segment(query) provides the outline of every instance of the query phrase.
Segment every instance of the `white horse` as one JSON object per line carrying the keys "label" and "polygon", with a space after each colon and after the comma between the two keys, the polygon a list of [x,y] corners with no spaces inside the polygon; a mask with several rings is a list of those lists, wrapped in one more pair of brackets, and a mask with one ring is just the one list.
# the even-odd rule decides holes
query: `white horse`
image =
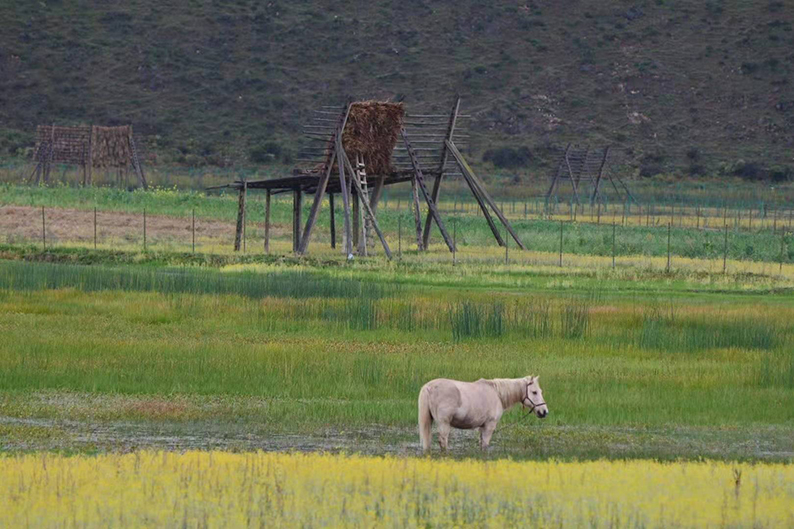
{"label": "white horse", "polygon": [[448,449],[448,439],[451,427],[462,429],[480,428],[480,448],[486,450],[496,426],[504,412],[519,402],[541,419],[546,417],[549,411],[543,397],[537,375],[514,379],[481,379],[475,382],[464,382],[447,379],[435,379],[425,384],[420,391],[418,402],[418,417],[420,441],[424,452],[429,452],[432,439],[432,422],[437,422],[440,448],[445,451]]}

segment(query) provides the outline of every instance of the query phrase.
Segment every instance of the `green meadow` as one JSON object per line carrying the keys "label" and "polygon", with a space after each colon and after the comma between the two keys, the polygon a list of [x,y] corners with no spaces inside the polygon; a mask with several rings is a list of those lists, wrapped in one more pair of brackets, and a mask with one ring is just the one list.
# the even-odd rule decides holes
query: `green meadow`
{"label": "green meadow", "polygon": [[[378,443],[414,442],[416,396],[423,382],[439,376],[466,380],[539,374],[552,413],[546,421],[523,418],[518,409],[506,414],[499,449],[512,456],[701,458],[787,459],[794,450],[794,307],[791,296],[748,278],[732,278],[741,290],[699,289],[700,279],[647,274],[645,290],[609,288],[609,282],[630,284],[620,271],[600,276],[569,274],[566,288],[547,287],[558,279],[549,272],[523,270],[523,280],[482,268],[441,265],[425,268],[416,284],[406,279],[417,272],[408,264],[377,272],[374,266],[321,266],[310,263],[253,264],[216,267],[98,264],[91,266],[8,260],[0,263],[0,413],[5,421],[5,449],[25,449],[22,432],[35,431],[44,437],[35,447],[60,450],[119,449],[75,440],[68,425],[75,421],[95,425],[129,424],[194,433],[221,428],[260,435],[353,436],[379,428],[393,429]],[[49,420],[47,428],[21,420]],[[742,450],[750,441],[762,448]]]}

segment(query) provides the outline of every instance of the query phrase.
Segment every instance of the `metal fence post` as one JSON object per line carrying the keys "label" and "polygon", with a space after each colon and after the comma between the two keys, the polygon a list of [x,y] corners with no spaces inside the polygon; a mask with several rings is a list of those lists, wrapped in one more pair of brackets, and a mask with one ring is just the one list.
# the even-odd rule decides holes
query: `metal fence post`
{"label": "metal fence post", "polygon": [[147,249],[146,226],[146,209],[144,209],[143,212],[143,247],[145,253]]}
{"label": "metal fence post", "polygon": [[95,206],[93,214],[93,226],[94,246],[95,251],[97,248],[97,209]]}

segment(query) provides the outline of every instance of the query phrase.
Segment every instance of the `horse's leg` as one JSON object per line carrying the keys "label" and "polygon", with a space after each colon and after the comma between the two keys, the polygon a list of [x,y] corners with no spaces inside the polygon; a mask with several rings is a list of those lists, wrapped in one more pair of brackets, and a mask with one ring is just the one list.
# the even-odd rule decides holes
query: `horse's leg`
{"label": "horse's leg", "polygon": [[451,427],[450,423],[446,422],[438,421],[438,428],[439,444],[442,451],[446,452],[448,449],[448,440]]}
{"label": "horse's leg", "polygon": [[480,429],[480,443],[482,451],[486,451],[489,445],[492,436],[495,430],[496,422],[489,422],[483,425]]}

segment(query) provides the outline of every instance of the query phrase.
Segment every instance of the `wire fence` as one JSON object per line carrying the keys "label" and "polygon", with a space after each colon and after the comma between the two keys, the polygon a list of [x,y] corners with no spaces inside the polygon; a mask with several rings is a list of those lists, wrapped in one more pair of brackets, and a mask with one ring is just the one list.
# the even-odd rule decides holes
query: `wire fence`
{"label": "wire fence", "polygon": [[[794,238],[790,216],[772,212],[762,215],[752,211],[682,210],[651,211],[629,215],[627,209],[605,208],[600,212],[587,210],[555,211],[533,210],[527,202],[507,201],[501,204],[528,250],[522,252],[506,231],[499,233],[507,243],[500,248],[475,204],[440,202],[441,210],[454,241],[455,252],[449,253],[434,227],[428,252],[418,252],[414,219],[408,202],[385,200],[379,208],[379,220],[396,259],[448,260],[455,264],[487,262],[565,267],[586,267],[613,268],[635,266],[673,271],[679,268],[727,273],[736,272],[794,275]],[[0,212],[0,239],[9,245],[35,245],[46,251],[57,247],[148,252],[172,252],[200,254],[233,254],[234,225],[224,221],[197,217],[194,209],[188,217],[168,217],[150,214],[145,210],[136,213],[19,206],[4,206]],[[292,255],[292,227],[281,221],[265,228],[263,219],[249,219],[246,214],[240,254]],[[329,226],[319,226],[314,232],[309,254],[342,258],[343,236],[341,212],[336,211],[336,237],[332,237]],[[291,208],[291,198],[274,196],[274,210]],[[383,255],[379,248],[370,245],[370,255]],[[256,211],[262,205],[252,201],[246,207]]]}

